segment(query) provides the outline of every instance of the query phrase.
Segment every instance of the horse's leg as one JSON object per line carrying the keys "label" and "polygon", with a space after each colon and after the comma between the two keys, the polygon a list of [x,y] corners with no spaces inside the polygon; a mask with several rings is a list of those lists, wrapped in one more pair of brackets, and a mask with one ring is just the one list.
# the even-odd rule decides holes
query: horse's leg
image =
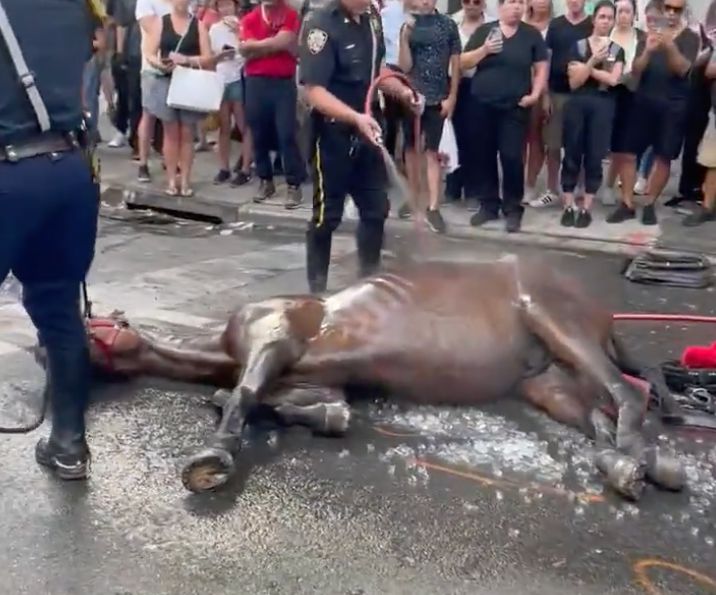
{"label": "horse's leg", "polygon": [[349,426],[351,415],[351,411],[342,390],[328,387],[302,386],[292,387],[288,386],[280,388],[262,401],[262,404],[271,406],[282,421],[288,425],[300,425],[310,428],[314,433],[329,436],[341,436],[345,434]]}
{"label": "horse's leg", "polygon": [[[294,425],[299,425],[307,427],[317,434],[332,436],[341,436],[347,431],[351,416],[351,411],[344,394],[343,390],[329,387],[303,386],[281,386],[261,400],[261,405],[268,406],[279,418],[281,422],[289,426]],[[232,392],[221,388],[210,399],[211,403],[222,410],[231,397]]]}
{"label": "horse's leg", "polygon": [[234,468],[234,455],[240,450],[243,429],[249,412],[264,395],[266,390],[286,368],[299,359],[304,349],[302,342],[293,334],[287,319],[281,312],[275,312],[248,322],[249,328],[245,329],[237,326],[235,332],[244,333],[235,339],[236,345],[244,341],[247,355],[238,383],[223,408],[222,419],[209,447],[191,457],[182,472],[182,481],[187,489],[197,492],[213,489],[227,482]]}
{"label": "horse's leg", "polygon": [[544,411],[555,420],[578,429],[595,441],[598,447],[602,449],[595,461],[597,467],[606,475],[607,481],[617,492],[632,499],[637,499],[644,487],[643,477],[645,471],[634,460],[619,453],[614,450],[614,425],[603,412],[579,399],[580,384],[568,373],[553,364],[548,370],[537,376],[524,380],[521,387],[523,396],[536,407]]}
{"label": "horse's leg", "polygon": [[609,358],[596,339],[578,324],[552,314],[532,299],[523,304],[526,324],[543,342],[556,359],[593,382],[597,390],[602,389],[610,395],[618,411],[616,445],[619,450],[635,457],[641,456],[645,443],[642,433],[642,429],[645,406],[644,400],[629,383],[624,380],[618,368]]}

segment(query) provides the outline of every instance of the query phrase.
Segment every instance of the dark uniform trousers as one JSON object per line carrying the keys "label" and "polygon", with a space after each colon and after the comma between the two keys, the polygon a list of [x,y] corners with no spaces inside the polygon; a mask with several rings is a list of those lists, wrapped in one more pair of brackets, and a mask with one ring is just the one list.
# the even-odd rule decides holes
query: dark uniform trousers
{"label": "dark uniform trousers", "polygon": [[38,331],[40,344],[48,351],[48,371],[52,387],[53,437],[56,443],[76,443],[84,441],[84,413],[89,392],[89,354],[80,305],[80,287],[93,260],[99,203],[98,188],[93,179],[85,156],[80,150],[23,159],[16,162],[0,161],[0,283],[12,272],[23,285],[23,305]]}
{"label": "dark uniform trousers", "polygon": [[307,271],[309,286],[312,292],[319,293],[326,290],[331,248],[332,235],[341,222],[347,193],[351,196],[358,209],[360,218],[356,234],[357,247],[361,276],[369,275],[379,268],[385,221],[389,212],[389,203],[386,188],[387,182],[385,166],[380,150],[360,138],[354,128],[342,123],[326,121],[322,116],[313,115],[313,149],[312,153],[313,197],[313,214],[307,232]]}

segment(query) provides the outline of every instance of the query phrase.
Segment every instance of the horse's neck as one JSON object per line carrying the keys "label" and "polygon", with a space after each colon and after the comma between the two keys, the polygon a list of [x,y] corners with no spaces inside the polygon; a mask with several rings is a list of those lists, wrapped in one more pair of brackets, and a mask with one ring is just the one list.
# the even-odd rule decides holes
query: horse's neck
{"label": "horse's neck", "polygon": [[145,374],[189,382],[201,382],[213,379],[217,375],[231,367],[234,362],[222,349],[218,337],[207,340],[190,340],[173,343],[168,340],[147,340],[142,357],[142,366]]}

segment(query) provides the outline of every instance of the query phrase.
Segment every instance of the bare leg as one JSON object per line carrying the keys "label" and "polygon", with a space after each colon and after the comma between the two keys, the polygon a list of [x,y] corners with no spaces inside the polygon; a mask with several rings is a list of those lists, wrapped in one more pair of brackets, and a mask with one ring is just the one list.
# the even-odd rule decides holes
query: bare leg
{"label": "bare leg", "polygon": [[623,154],[620,159],[621,164],[619,173],[622,183],[622,200],[629,209],[634,209],[634,187],[637,176],[637,168],[636,155],[628,154]]}
{"label": "bare leg", "polygon": [[188,192],[191,188],[190,184],[191,178],[191,174],[194,158],[194,141],[193,139],[194,133],[192,124],[181,123],[179,133],[179,158],[181,170],[181,189],[182,193]]}
{"label": "bare leg", "polygon": [[669,179],[671,163],[658,156],[654,160],[654,164],[648,179],[647,189],[648,195],[647,202],[652,205],[660,196]]}
{"label": "bare leg", "polygon": [[218,158],[221,170],[229,171],[229,160],[231,129],[231,108],[232,102],[228,101],[224,101],[221,105],[219,115],[220,122],[218,146]]}
{"label": "bare leg", "polygon": [[438,210],[439,206],[441,175],[441,170],[437,153],[433,151],[426,151],[425,155],[427,164],[427,178],[429,198],[429,209],[434,210]]}
{"label": "bare leg", "polygon": [[174,193],[176,192],[176,180],[178,168],[181,136],[180,135],[180,122],[163,122],[164,128],[163,155],[165,160],[167,181],[167,190]]}
{"label": "bare leg", "polygon": [[243,103],[237,102],[233,102],[233,109],[234,120],[242,135],[241,151],[242,155],[242,166],[241,171],[246,174],[249,174],[251,170],[251,164],[253,160],[253,143],[250,130],[246,123]]}

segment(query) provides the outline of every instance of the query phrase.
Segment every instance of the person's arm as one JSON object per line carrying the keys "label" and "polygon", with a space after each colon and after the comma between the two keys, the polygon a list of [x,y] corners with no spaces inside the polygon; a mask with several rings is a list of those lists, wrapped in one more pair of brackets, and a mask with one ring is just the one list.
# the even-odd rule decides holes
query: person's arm
{"label": "person's arm", "polygon": [[501,42],[497,42],[494,40],[486,42],[487,30],[484,25],[474,32],[466,44],[464,49],[459,58],[460,70],[465,71],[474,68],[488,56],[496,52]]}
{"label": "person's arm", "polygon": [[590,48],[588,39],[582,39],[572,44],[566,57],[567,67],[567,76],[570,90],[574,90],[580,88],[589,79],[592,68],[601,61],[603,55],[596,55],[592,54],[586,61],[583,61],[586,51]]}
{"label": "person's arm", "polygon": [[458,30],[457,25],[451,18],[449,22],[451,43],[450,44],[451,53],[448,70],[448,74],[453,73],[449,78],[450,84],[448,95],[441,105],[441,112],[444,117],[448,118],[452,117],[455,108],[460,80],[460,65],[461,43]]}
{"label": "person's arm", "polygon": [[681,36],[680,42],[678,45],[672,36],[665,36],[663,43],[663,47],[666,53],[667,63],[670,70],[675,74],[679,76],[685,76],[689,71],[698,53],[699,47],[699,39],[697,35],[691,31],[687,29],[686,34]]}
{"label": "person's arm", "polygon": [[613,87],[619,84],[623,70],[624,64],[623,62],[616,61],[610,72],[609,71],[593,68],[591,69],[590,76],[599,82],[608,86]]}
{"label": "person's arm", "polygon": [[335,70],[336,65],[334,44],[330,36],[330,30],[323,22],[323,15],[315,14],[310,17],[311,22],[306,24],[299,49],[299,66],[300,80],[304,87],[306,99],[311,107],[329,119],[334,119],[358,128],[362,135],[372,142],[377,143],[381,133],[380,127],[371,116],[360,113],[339,99],[327,89]]}
{"label": "person's arm", "polygon": [[162,23],[161,19],[152,20],[148,21],[149,25],[145,35],[143,33],[142,54],[147,63],[153,67],[161,71],[167,72],[172,68],[163,62],[159,55],[160,41],[162,29]]}
{"label": "person's arm", "polygon": [[399,33],[399,43],[398,66],[405,74],[410,73],[413,67],[413,59],[409,41],[413,31],[414,25],[414,21],[411,16],[401,27]]}
{"label": "person's arm", "polygon": [[297,47],[298,33],[300,26],[296,12],[291,9],[283,27],[275,36],[261,40],[246,38],[240,44],[240,51],[241,55],[247,58],[254,58],[268,55],[284,51],[295,52]]}
{"label": "person's arm", "polygon": [[520,99],[519,105],[523,107],[528,107],[534,105],[541,97],[546,87],[548,72],[548,56],[546,43],[539,32],[535,29],[533,33],[532,56],[532,85],[530,93],[526,96]]}
{"label": "person's arm", "polygon": [[660,34],[656,33],[648,33],[640,52],[637,46],[637,54],[632,63],[632,74],[635,76],[639,76],[646,69],[653,54],[658,48],[660,44]]}

